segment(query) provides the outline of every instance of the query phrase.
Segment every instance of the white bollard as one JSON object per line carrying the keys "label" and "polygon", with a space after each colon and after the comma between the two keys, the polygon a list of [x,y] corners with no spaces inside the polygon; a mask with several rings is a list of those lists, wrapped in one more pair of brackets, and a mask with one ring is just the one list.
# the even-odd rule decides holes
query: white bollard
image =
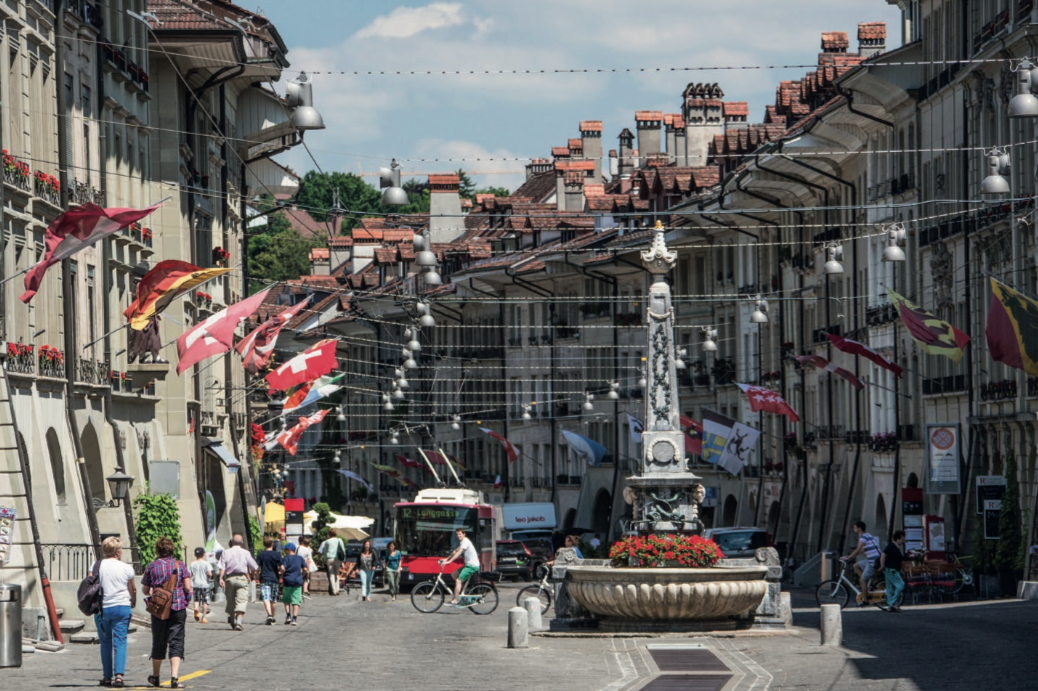
{"label": "white bollard", "polygon": [[508,613],[508,637],[507,648],[528,648],[528,615],[526,609],[519,607],[512,607]]}
{"label": "white bollard", "polygon": [[825,604],[821,606],[821,645],[834,646],[840,646],[842,643],[842,617],[840,604]]}
{"label": "white bollard", "polygon": [[533,597],[528,597],[522,602],[528,615],[528,631],[531,633],[543,630],[542,615],[541,611],[542,607],[541,601],[537,598]]}
{"label": "white bollard", "polygon": [[780,597],[781,617],[784,621],[784,625],[788,628],[793,626],[793,617],[791,601],[791,594],[788,592],[781,592]]}

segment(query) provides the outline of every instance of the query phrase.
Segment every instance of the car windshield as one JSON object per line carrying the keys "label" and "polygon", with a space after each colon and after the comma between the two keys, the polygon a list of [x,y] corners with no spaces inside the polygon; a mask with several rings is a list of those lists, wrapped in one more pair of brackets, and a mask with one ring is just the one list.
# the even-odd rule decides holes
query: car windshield
{"label": "car windshield", "polygon": [[464,528],[470,536],[476,535],[478,527],[478,513],[476,509],[441,505],[404,505],[398,507],[397,515],[396,536],[401,552],[407,556],[446,556],[457,546],[458,542],[455,532],[457,528]]}
{"label": "car windshield", "polygon": [[526,551],[521,543],[498,543],[497,548],[497,552],[498,556],[510,556],[525,555]]}
{"label": "car windshield", "polygon": [[761,531],[741,531],[739,532],[726,532],[713,534],[711,539],[719,546],[722,552],[735,552],[753,550],[767,546],[765,533]]}

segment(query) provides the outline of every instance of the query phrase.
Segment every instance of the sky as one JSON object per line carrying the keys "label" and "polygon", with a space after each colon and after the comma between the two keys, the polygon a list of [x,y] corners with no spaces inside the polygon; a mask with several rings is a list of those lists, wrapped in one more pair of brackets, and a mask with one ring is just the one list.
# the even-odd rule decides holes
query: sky
{"label": "sky", "polygon": [[[689,82],[719,83],[729,101],[749,101],[752,122],[760,122],[780,80],[802,78],[807,68],[691,71],[670,68],[816,64],[822,31],[847,31],[855,52],[858,22],[886,21],[888,29],[887,50],[900,46],[900,13],[885,0],[724,0],[656,0],[650,3],[627,0],[465,0],[436,2],[376,0],[281,0],[258,7],[249,1],[240,3],[271,18],[288,45],[290,66],[281,83],[303,70],[314,72],[314,105],[322,113],[327,129],[306,134],[307,144],[323,170],[371,174],[394,157],[401,160],[405,178],[464,168],[477,174],[477,183],[515,188],[523,179],[525,161],[485,160],[550,156],[550,149],[578,136],[579,120],[604,121],[603,149],[617,148],[617,136],[625,126],[633,129],[634,110],[680,111],[681,92]],[[351,73],[387,70],[619,70],[652,68],[653,72],[511,75],[355,75]],[[299,147],[280,159],[302,174],[316,166]]]}

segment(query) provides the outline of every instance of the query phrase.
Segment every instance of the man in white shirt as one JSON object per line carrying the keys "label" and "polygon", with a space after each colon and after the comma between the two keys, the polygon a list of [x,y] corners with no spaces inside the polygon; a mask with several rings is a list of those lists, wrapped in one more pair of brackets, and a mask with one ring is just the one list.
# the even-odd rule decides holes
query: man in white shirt
{"label": "man in white shirt", "polygon": [[341,540],[333,530],[329,532],[329,536],[319,547],[318,552],[324,557],[329,583],[329,596],[336,596],[340,595],[339,572],[346,554],[345,547]]}
{"label": "man in white shirt", "polygon": [[479,571],[479,555],[473,544],[468,538],[464,529],[458,528],[455,533],[459,542],[457,547],[448,558],[438,561],[441,566],[455,561],[459,556],[463,556],[463,567],[455,573],[454,599],[449,603],[453,606],[457,606],[465,583],[470,577]]}

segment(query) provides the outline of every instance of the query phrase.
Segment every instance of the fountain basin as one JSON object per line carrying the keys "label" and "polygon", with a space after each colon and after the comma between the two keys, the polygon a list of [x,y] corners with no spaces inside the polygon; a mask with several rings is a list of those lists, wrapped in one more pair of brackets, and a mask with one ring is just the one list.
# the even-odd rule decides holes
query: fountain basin
{"label": "fountain basin", "polygon": [[605,566],[573,566],[567,569],[567,584],[570,594],[578,604],[601,619],[600,630],[641,632],[664,631],[714,631],[743,629],[752,626],[755,611],[761,603],[767,591],[766,576],[769,570],[764,566],[693,568],[616,568]]}

